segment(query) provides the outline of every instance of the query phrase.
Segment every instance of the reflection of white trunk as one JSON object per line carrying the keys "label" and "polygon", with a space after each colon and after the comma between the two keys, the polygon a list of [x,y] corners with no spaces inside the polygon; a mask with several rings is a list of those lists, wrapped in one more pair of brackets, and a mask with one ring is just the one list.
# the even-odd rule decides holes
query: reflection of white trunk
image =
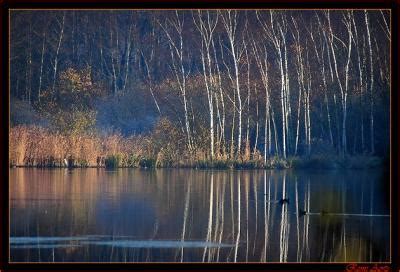
{"label": "reflection of white trunk", "polygon": [[326,218],[327,222],[324,226],[324,232],[323,245],[321,257],[320,261],[323,262],[325,258],[326,250],[327,241],[328,235],[328,226],[330,225],[329,222],[329,218]]}
{"label": "reflection of white trunk", "polygon": [[[188,215],[190,198],[191,188],[191,180],[193,179],[189,179],[189,181],[185,199],[184,216],[183,222],[183,226],[181,240],[182,244],[183,244],[184,238],[185,240],[186,228],[186,224]],[[182,246],[181,251],[181,262],[183,262],[184,254],[184,249],[183,245]]]}
{"label": "reflection of white trunk", "polygon": [[[370,200],[371,198],[370,205],[370,213],[372,216],[373,212],[374,200],[373,187],[371,183],[370,188]],[[369,260],[371,263],[372,259],[372,243],[370,242],[368,246],[369,246]],[[369,223],[370,223],[369,227],[370,237],[373,237],[372,228],[372,217],[370,217],[370,219]]]}
{"label": "reflection of white trunk", "polygon": [[241,192],[240,185],[241,187],[240,172],[238,175],[238,183],[237,181],[238,187],[237,186],[238,191],[237,194],[238,198],[237,202],[238,204],[237,225],[237,229],[238,227],[237,233],[235,246],[234,261],[235,262],[237,262],[237,257],[239,244],[241,227],[240,225],[241,221],[241,210],[240,212],[241,204],[240,206],[241,198]]}
{"label": "reflection of white trunk", "polygon": [[[288,219],[287,204],[283,204],[282,207],[281,215],[280,236],[280,262],[287,262],[288,243],[289,233]],[[282,195],[282,199],[286,199],[286,170],[283,175],[283,184]]]}
{"label": "reflection of white trunk", "polygon": [[[307,255],[307,259],[309,259],[309,234],[309,216],[306,216],[306,243]],[[307,204],[306,211],[310,211],[310,179],[308,179],[307,188]]]}
{"label": "reflection of white trunk", "polygon": [[[364,195],[364,187],[362,182],[361,184],[361,189],[360,206],[360,208],[361,206],[360,211],[362,215],[364,213],[363,209]],[[363,248],[362,243],[362,239],[359,239],[359,258],[357,259],[361,260],[362,256],[361,257],[361,252]]]}
{"label": "reflection of white trunk", "polygon": [[297,254],[296,261],[299,262],[300,262],[300,239],[299,220],[299,208],[298,189],[298,184],[297,177],[295,177],[295,200],[296,218],[296,225],[297,243]]}
{"label": "reflection of white trunk", "polygon": [[232,240],[234,243],[235,231],[235,220],[234,203],[234,190],[233,186],[234,186],[233,176],[233,172],[231,172],[230,175],[230,197],[231,217],[232,235]]}
{"label": "reflection of white trunk", "polygon": [[285,254],[284,259],[286,263],[288,259],[288,254],[289,238],[290,228],[289,221],[289,217],[288,208],[286,204],[285,206],[285,228],[286,226],[285,237]]}
{"label": "reflection of white trunk", "polygon": [[[342,220],[343,232],[343,236],[344,254],[344,260],[346,263],[347,259],[347,254],[346,237],[346,225],[345,218],[344,216]],[[342,213],[346,213],[345,208],[346,191],[346,187],[343,181],[342,182],[342,195],[343,193],[342,200]]]}
{"label": "reflection of white trunk", "polygon": [[246,206],[246,262],[248,262],[249,242],[249,214],[248,216],[249,210],[249,175],[246,175],[245,188]]}
{"label": "reflection of white trunk", "polygon": [[[225,196],[226,180],[224,179],[223,181],[222,190],[220,198],[220,203],[221,201],[220,208],[220,222],[221,220],[220,227],[219,237],[218,241],[220,245],[222,242],[223,233],[224,227],[224,202]],[[219,261],[220,247],[218,247],[217,252],[217,257],[216,261],[218,262]]]}
{"label": "reflection of white trunk", "polygon": [[[266,211],[267,207],[267,203],[269,204],[270,201],[267,202],[266,181],[267,177],[266,176],[266,171],[264,171],[264,199],[263,203],[264,211],[264,247],[262,253],[261,260],[262,262],[266,262],[267,244],[268,231],[267,218]],[[268,192],[268,196],[270,195]]]}
{"label": "reflection of white trunk", "polygon": [[[209,211],[209,215],[207,233],[206,242],[210,241],[211,239],[211,235],[213,220],[213,186],[214,188],[213,179],[213,174],[211,171],[211,177],[210,192]],[[207,250],[207,246],[204,248],[202,260],[204,263]]]}
{"label": "reflection of white trunk", "polygon": [[253,183],[253,190],[255,201],[255,230],[254,234],[253,249],[252,254],[254,255],[255,253],[256,243],[258,236],[257,238],[258,232],[258,192],[257,188],[258,182],[258,177]]}
{"label": "reflection of white trunk", "polygon": [[[221,183],[217,181],[216,185],[215,194],[215,221],[211,235],[210,241],[215,242],[216,242],[220,224],[220,212],[221,207],[220,194],[220,187]],[[208,256],[208,260],[209,262],[214,260],[214,256],[217,248],[213,247],[214,248],[210,248],[210,252]],[[216,179],[219,180],[219,176],[217,176]]]}
{"label": "reflection of white trunk", "polygon": [[[268,176],[268,194],[267,191],[267,171],[265,171],[264,174],[264,226],[264,246],[262,256],[262,261],[265,262],[267,261],[268,248],[269,242],[269,223],[270,215],[271,195],[271,176]],[[268,195],[268,200],[267,198]]]}
{"label": "reflection of white trunk", "polygon": [[[280,231],[280,238],[279,243],[280,247],[279,254],[279,261],[282,262],[283,262],[283,257],[284,251],[283,247],[284,223],[284,206],[283,204],[281,211]],[[285,180],[283,180],[282,198],[283,200],[285,197]]]}
{"label": "reflection of white trunk", "polygon": [[285,262],[285,247],[284,243],[285,227],[285,214],[284,207],[282,207],[281,213],[280,238],[280,262]]}
{"label": "reflection of white trunk", "polygon": [[[299,261],[302,262],[303,258],[304,250],[305,252],[305,259],[308,260],[308,238],[309,220],[309,216],[304,216],[303,219],[303,234],[302,247],[299,258]],[[304,204],[303,208],[307,213],[311,210],[309,210],[310,200],[310,182],[308,179],[307,187],[304,193]]]}

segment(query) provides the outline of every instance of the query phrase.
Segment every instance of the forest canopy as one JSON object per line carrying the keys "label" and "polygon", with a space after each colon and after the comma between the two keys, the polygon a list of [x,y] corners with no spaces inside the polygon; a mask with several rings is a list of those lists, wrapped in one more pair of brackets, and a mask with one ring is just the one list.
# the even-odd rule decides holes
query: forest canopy
{"label": "forest canopy", "polygon": [[[166,160],[166,166],[183,159],[259,161],[265,165],[270,157],[283,158],[324,154],[341,156],[370,155],[386,156],[389,150],[390,124],[390,49],[391,42],[390,12],[386,10],[182,10],[175,11],[101,10],[94,11],[82,10],[12,10],[10,14],[10,61],[11,125],[17,140],[33,126],[41,133],[59,137],[97,138],[91,143],[97,151],[88,164],[99,164],[99,157],[115,156],[136,157],[140,154],[155,161]],[[124,148],[106,147],[101,137],[116,137],[127,141]],[[66,156],[78,158],[83,152],[65,151],[50,155],[60,160]],[[17,153],[18,143],[13,143],[18,164],[25,164],[29,156]],[[133,142],[142,146],[140,152],[134,146]]]}

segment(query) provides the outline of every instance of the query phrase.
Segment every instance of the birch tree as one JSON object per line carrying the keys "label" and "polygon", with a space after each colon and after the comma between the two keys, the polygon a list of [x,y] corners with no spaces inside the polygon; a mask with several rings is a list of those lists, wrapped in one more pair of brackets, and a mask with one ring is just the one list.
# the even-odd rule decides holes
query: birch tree
{"label": "birch tree", "polygon": [[326,42],[326,38],[324,37],[325,33],[320,27],[319,21],[320,22],[318,14],[316,14],[317,22],[318,20],[317,27],[312,29],[308,31],[312,42],[315,54],[317,61],[319,67],[321,67],[320,74],[322,78],[322,85],[318,85],[322,87],[324,94],[324,101],[328,128],[329,140],[330,145],[333,146],[334,144],[333,139],[331,114],[330,110],[328,92],[328,88],[326,76],[326,59],[329,55],[328,47]]}
{"label": "birch tree", "polygon": [[239,64],[241,57],[243,53],[243,49],[242,44],[238,37],[238,12],[236,11],[229,10],[221,13],[222,22],[228,38],[230,49],[229,51],[231,55],[233,60],[234,72],[234,76],[236,95],[238,103],[237,109],[238,113],[238,125],[237,148],[237,155],[239,156],[241,153],[242,131],[242,113],[243,109],[241,93],[240,89],[239,76]]}
{"label": "birch tree", "polygon": [[287,146],[288,118],[287,109],[288,111],[287,94],[288,81],[286,77],[287,76],[285,68],[285,56],[284,44],[282,38],[284,35],[284,31],[280,23],[275,21],[275,12],[270,11],[270,21],[268,22],[260,17],[259,13],[256,13],[258,20],[262,27],[264,32],[272,43],[274,47],[277,54],[277,62],[279,67],[281,84],[280,100],[282,117],[282,154],[285,159],[287,155]]}
{"label": "birch tree", "polygon": [[203,11],[197,11],[197,16],[192,15],[194,16],[193,19],[197,29],[200,33],[201,37],[201,51],[200,49],[202,64],[203,74],[206,90],[208,103],[210,123],[210,144],[211,160],[215,159],[214,158],[214,105],[214,95],[215,83],[214,76],[212,72],[212,64],[211,49],[213,38],[213,34],[218,22],[218,17],[210,13],[210,11]]}
{"label": "birch tree", "polygon": [[264,88],[265,94],[265,112],[264,135],[264,163],[266,164],[269,153],[267,150],[267,147],[270,146],[270,134],[269,130],[270,126],[270,96],[269,77],[268,64],[269,66],[268,59],[268,51],[264,43],[262,48],[260,48],[260,45],[256,44],[254,37],[253,36],[252,42],[252,46],[254,53],[255,61],[261,76],[261,80]]}
{"label": "birch tree", "polygon": [[[292,30],[292,34],[294,42],[294,48],[296,56],[296,67],[298,83],[298,87],[299,91],[298,93],[297,114],[296,128],[295,147],[294,154],[297,155],[299,139],[300,129],[300,123],[301,105],[302,97],[305,89],[304,82],[304,69],[303,54],[304,48],[302,48],[300,41],[301,37],[300,36],[300,32],[298,24],[296,20],[292,16],[292,22],[293,26]],[[306,133],[305,135],[307,135],[307,131]]]}
{"label": "birch tree", "polygon": [[[217,56],[216,48],[215,43],[213,38],[211,41],[214,55],[214,60],[217,74],[216,81],[217,86],[218,90],[218,94],[216,93],[215,92],[216,97],[216,101],[218,117],[220,129],[220,134],[218,138],[218,147],[223,151],[221,152],[225,153],[225,128],[226,116],[225,103],[224,94],[222,88],[222,80],[219,62]],[[221,113],[219,112],[218,103],[222,104],[221,105]]]}
{"label": "birch tree", "polygon": [[367,32],[369,55],[369,66],[370,70],[369,77],[370,102],[370,142],[371,154],[375,153],[374,134],[374,100],[373,95],[374,82],[373,55],[371,41],[371,36],[369,24],[369,18],[367,10],[364,10],[364,15],[366,28]]}
{"label": "birch tree", "polygon": [[365,44],[360,44],[360,39],[358,33],[357,25],[355,21],[353,12],[351,12],[352,26],[353,24],[354,33],[353,40],[355,45],[355,49],[357,58],[358,78],[359,82],[360,100],[360,125],[361,147],[361,152],[364,152],[365,148],[364,131],[364,119],[363,98],[365,85],[364,74],[363,55],[364,57],[363,51],[365,51],[365,47],[364,49]]}
{"label": "birch tree", "polygon": [[55,92],[55,88],[57,73],[59,58],[59,54],[60,50],[64,35],[64,30],[66,13],[64,10],[61,21],[60,23],[58,19],[56,21],[60,27],[60,31],[59,32],[57,45],[55,54],[54,58],[53,67],[53,77],[52,90],[53,94]]}
{"label": "birch tree", "polygon": [[128,35],[126,41],[125,61],[125,73],[124,82],[122,90],[124,93],[126,90],[127,83],[128,79],[129,71],[130,59],[132,43],[132,33],[135,27],[135,25],[133,21],[133,14],[131,13],[129,21],[130,21],[128,31]]}
{"label": "birch tree", "polygon": [[[341,149],[342,155],[345,155],[347,151],[347,133],[346,129],[347,113],[347,99],[349,86],[349,67],[351,58],[352,42],[352,28],[350,16],[347,12],[343,14],[343,23],[345,24],[347,32],[348,40],[347,44],[334,34],[330,18],[330,13],[331,12],[327,11],[327,16],[329,32],[329,37],[330,47],[332,54],[334,65],[335,73],[340,92],[341,103],[342,111],[342,142]],[[344,67],[345,74],[343,79],[339,74],[338,62],[336,44],[340,44],[345,50],[347,54],[347,57],[345,62]]]}
{"label": "birch tree", "polygon": [[46,36],[46,32],[44,29],[42,36],[42,45],[41,56],[39,78],[38,92],[37,90],[38,96],[38,101],[40,102],[41,91],[43,79],[43,70],[44,58],[45,48]]}
{"label": "birch tree", "polygon": [[189,151],[193,151],[193,144],[189,120],[189,110],[188,105],[186,80],[189,74],[188,68],[186,69],[184,61],[185,54],[183,34],[183,30],[185,19],[184,14],[177,11],[175,11],[175,16],[166,19],[165,25],[159,23],[160,27],[162,28],[167,37],[168,42],[170,50],[172,67],[173,72],[177,81],[181,96],[183,101],[184,113],[185,127],[187,139],[187,143]]}

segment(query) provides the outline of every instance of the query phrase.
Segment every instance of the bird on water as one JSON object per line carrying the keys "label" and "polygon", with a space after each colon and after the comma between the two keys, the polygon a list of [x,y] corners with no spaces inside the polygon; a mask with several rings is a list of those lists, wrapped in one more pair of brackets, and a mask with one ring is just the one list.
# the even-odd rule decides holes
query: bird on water
{"label": "bird on water", "polygon": [[279,200],[279,204],[281,204],[282,205],[286,203],[289,204],[289,198],[283,198]]}

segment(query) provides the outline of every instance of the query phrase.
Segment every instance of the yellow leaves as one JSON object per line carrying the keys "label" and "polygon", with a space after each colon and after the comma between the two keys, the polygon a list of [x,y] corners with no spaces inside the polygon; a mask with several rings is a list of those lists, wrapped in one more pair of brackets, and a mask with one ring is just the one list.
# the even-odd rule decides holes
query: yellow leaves
{"label": "yellow leaves", "polygon": [[54,89],[48,89],[42,92],[41,100],[38,106],[43,114],[47,117],[52,124],[54,128],[66,133],[75,134],[90,130],[95,125],[97,112],[94,111],[93,102],[95,97],[103,93],[103,88],[93,83],[91,76],[91,68],[87,66],[87,68],[80,70],[69,68],[60,73],[59,80]]}
{"label": "yellow leaves", "polygon": [[61,82],[61,86],[65,86],[68,87],[62,91],[66,92],[86,92],[90,91],[89,88],[93,86],[91,78],[90,68],[87,68],[79,71],[73,68],[68,68],[68,69],[61,73],[60,78]]}

